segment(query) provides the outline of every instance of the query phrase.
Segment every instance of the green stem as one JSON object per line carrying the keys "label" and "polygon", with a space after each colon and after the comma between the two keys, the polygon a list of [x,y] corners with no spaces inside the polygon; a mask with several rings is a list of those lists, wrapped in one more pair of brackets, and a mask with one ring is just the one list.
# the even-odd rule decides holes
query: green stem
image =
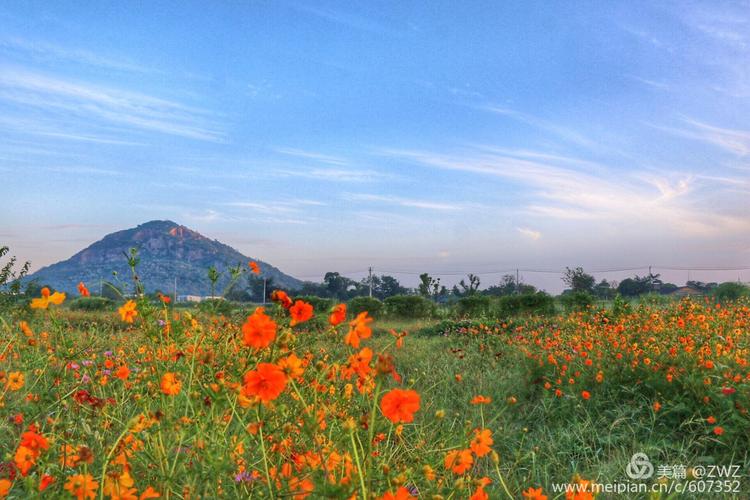
{"label": "green stem", "polygon": [[359,477],[360,481],[360,486],[362,494],[362,499],[367,499],[368,497],[363,473],[359,456],[358,447],[355,441],[353,428],[350,432],[350,437],[354,456],[357,467]]}
{"label": "green stem", "polygon": [[267,458],[267,454],[264,441],[263,430],[263,425],[261,419],[261,410],[259,406],[258,413],[259,435],[262,453],[263,457],[264,469],[267,485],[270,497],[272,500],[274,497],[273,488],[271,482]]}

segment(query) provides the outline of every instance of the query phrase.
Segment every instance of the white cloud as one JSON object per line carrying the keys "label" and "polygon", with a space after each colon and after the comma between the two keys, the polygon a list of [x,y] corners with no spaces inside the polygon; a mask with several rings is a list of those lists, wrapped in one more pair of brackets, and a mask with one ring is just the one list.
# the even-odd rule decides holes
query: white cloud
{"label": "white cloud", "polygon": [[[581,168],[586,164],[569,159],[539,154],[539,160],[528,159],[531,155],[523,157],[491,152],[491,148],[475,148],[455,154],[444,154],[414,150],[385,150],[383,154],[429,167],[503,178],[525,188],[519,195],[523,201],[520,208],[528,215],[554,219],[600,221],[613,226],[640,223],[640,232],[659,229],[668,233],[675,232],[697,236],[717,235],[725,232],[736,233],[750,228],[750,222],[740,214],[730,214],[715,183],[706,178],[663,172],[659,176],[650,171],[633,169],[629,172],[610,169],[602,165],[597,168]],[[700,187],[714,196],[706,201],[690,195]]]}
{"label": "white cloud", "polygon": [[354,194],[345,194],[345,199],[353,201],[359,201],[381,203],[398,206],[405,207],[439,211],[459,211],[467,208],[466,204],[439,202],[428,200],[412,199],[386,195],[364,194],[360,193]]}
{"label": "white cloud", "polygon": [[7,66],[0,68],[0,99],[24,106],[50,111],[54,110],[68,113],[81,119],[95,118],[141,130],[152,131],[206,141],[221,142],[223,134],[208,119],[209,113],[204,110],[144,94],[80,82],[75,82]]}
{"label": "white cloud", "polygon": [[542,233],[539,231],[533,230],[528,228],[518,227],[520,228],[516,228],[519,233],[524,236],[530,239],[535,241],[540,239],[542,237]]}

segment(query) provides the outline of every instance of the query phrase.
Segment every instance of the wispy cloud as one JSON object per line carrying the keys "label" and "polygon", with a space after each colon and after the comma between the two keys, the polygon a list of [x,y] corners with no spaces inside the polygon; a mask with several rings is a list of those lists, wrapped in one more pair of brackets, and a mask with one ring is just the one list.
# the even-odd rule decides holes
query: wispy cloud
{"label": "wispy cloud", "polygon": [[293,148],[275,148],[276,152],[286,155],[301,158],[308,160],[312,160],[323,163],[343,166],[349,164],[349,161],[342,157],[325,154],[317,152]]}
{"label": "wispy cloud", "polygon": [[7,53],[21,53],[27,61],[30,58],[42,62],[72,62],[113,70],[136,72],[154,72],[154,70],[131,62],[121,57],[117,58],[104,56],[86,49],[74,48],[41,40],[32,40],[20,37],[9,36],[0,39],[0,49]]}
{"label": "wispy cloud", "polygon": [[657,227],[669,232],[678,231],[695,235],[706,235],[728,232],[736,233],[750,229],[750,221],[738,214],[725,213],[717,209],[716,199],[707,201],[689,196],[693,191],[708,187],[705,179],[677,173],[662,172],[659,176],[648,170],[633,169],[629,172],[615,171],[602,166],[600,171],[575,169],[559,161],[532,160],[475,149],[455,154],[444,154],[422,151],[391,150],[386,154],[428,167],[465,172],[510,180],[527,189],[518,194],[525,203],[522,208],[527,215],[569,220],[597,221],[608,224],[631,224],[638,220],[646,227]]}
{"label": "wispy cloud", "polygon": [[667,91],[671,89],[670,84],[660,81],[653,79],[641,77],[634,75],[626,75],[626,77],[645,85],[656,90]]}
{"label": "wispy cloud", "polygon": [[552,122],[527,113],[492,104],[488,104],[480,108],[486,111],[505,116],[537,128],[554,135],[568,142],[587,147],[592,147],[596,145],[594,141],[575,130]]}
{"label": "wispy cloud", "polygon": [[290,200],[277,200],[261,202],[255,201],[241,201],[227,202],[223,203],[224,206],[249,210],[260,213],[267,214],[298,213],[309,210],[312,207],[319,207],[326,206],[326,203],[318,200],[300,199],[292,199]]}
{"label": "wispy cloud", "polygon": [[220,142],[223,135],[216,126],[210,123],[208,111],[184,105],[180,103],[140,93],[80,82],[75,82],[17,68],[0,66],[0,100],[12,102],[23,107],[29,107],[44,110],[56,110],[71,114],[83,119],[92,117],[144,131],[157,132],[205,141]]}
{"label": "wispy cloud", "polygon": [[516,228],[519,233],[524,236],[530,239],[535,241],[540,239],[542,237],[542,233],[539,231],[533,230],[528,228],[520,227]]}
{"label": "wispy cloud", "polygon": [[283,169],[273,170],[274,174],[285,177],[298,177],[323,181],[338,182],[372,182],[393,177],[388,174],[372,170],[345,169],[339,168],[315,168]]}
{"label": "wispy cloud", "polygon": [[395,196],[357,193],[344,194],[345,199],[352,201],[356,201],[380,203],[403,207],[440,211],[458,211],[466,209],[469,205],[463,204],[426,200],[405,198]]}
{"label": "wispy cloud", "polygon": [[694,119],[684,119],[683,122],[688,126],[678,127],[673,127],[650,124],[653,128],[675,135],[700,141],[711,144],[731,153],[741,156],[744,156],[750,153],[750,130],[730,129],[708,124]]}

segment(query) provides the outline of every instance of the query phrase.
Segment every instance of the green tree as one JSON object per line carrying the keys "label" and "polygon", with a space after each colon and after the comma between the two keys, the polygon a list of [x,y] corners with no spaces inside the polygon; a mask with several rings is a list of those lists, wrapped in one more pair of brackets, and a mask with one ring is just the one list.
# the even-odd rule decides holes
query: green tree
{"label": "green tree", "polygon": [[468,283],[463,279],[456,285],[452,289],[453,294],[459,297],[465,297],[473,295],[478,291],[480,284],[480,278],[473,274],[468,274]]}
{"label": "green tree", "polygon": [[[15,300],[15,296],[19,295],[21,290],[21,281],[27,274],[30,267],[30,262],[25,262],[19,269],[17,266],[17,257],[11,256],[5,264],[0,269],[0,308],[4,307],[11,303]],[[0,259],[9,253],[9,246],[0,246]]]}
{"label": "green tree", "polygon": [[215,290],[217,281],[220,279],[222,273],[218,271],[214,265],[211,265],[208,269],[207,274],[211,284],[211,298],[215,297]]}
{"label": "green tree", "polygon": [[750,295],[750,289],[744,284],[737,282],[726,282],[717,286],[713,291],[714,296],[716,300],[724,302],[727,301],[733,301],[746,296]]}
{"label": "green tree", "polygon": [[580,266],[573,269],[566,267],[566,271],[562,279],[573,292],[579,292],[592,293],[595,282],[595,278],[591,275],[586,273]]}

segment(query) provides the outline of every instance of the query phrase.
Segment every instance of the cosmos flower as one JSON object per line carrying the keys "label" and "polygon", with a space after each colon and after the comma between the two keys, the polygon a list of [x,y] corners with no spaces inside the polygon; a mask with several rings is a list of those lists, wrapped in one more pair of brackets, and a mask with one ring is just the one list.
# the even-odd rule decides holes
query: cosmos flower
{"label": "cosmos flower", "polygon": [[462,450],[454,450],[447,453],[444,459],[444,465],[446,469],[451,471],[456,474],[463,474],[471,468],[474,462],[471,450],[467,449]]}
{"label": "cosmos flower", "polygon": [[136,307],[136,302],[132,300],[128,300],[125,304],[118,309],[120,315],[122,320],[127,323],[134,323],[135,318],[138,314]]}
{"label": "cosmos flower", "polygon": [[301,300],[297,300],[289,309],[290,314],[292,319],[291,318],[290,326],[294,326],[297,324],[307,321],[313,317],[313,307],[312,305]]}
{"label": "cosmos flower", "polygon": [[345,321],[346,320],[347,308],[346,304],[342,303],[337,305],[333,308],[328,320],[332,326],[336,326]]}
{"label": "cosmos flower", "polygon": [[178,380],[176,374],[171,372],[163,374],[160,385],[161,392],[167,395],[174,396],[180,393],[182,383]]}
{"label": "cosmos flower", "polygon": [[288,309],[292,306],[292,301],[290,297],[284,291],[278,290],[274,290],[271,295],[271,301],[279,303],[283,308]]}
{"label": "cosmos flower", "polygon": [[261,272],[259,266],[256,262],[252,261],[251,260],[248,264],[253,274],[259,275]]}
{"label": "cosmos flower", "polygon": [[420,395],[414,390],[393,389],[385,394],[381,400],[380,408],[384,416],[393,423],[408,423],[413,422],[415,413],[420,409]]}
{"label": "cosmos flower", "polygon": [[277,329],[277,325],[270,317],[266,315],[263,307],[257,307],[253,314],[247,317],[246,322],[242,325],[243,341],[244,345],[257,349],[261,349],[269,346],[276,336]]}
{"label": "cosmos flower", "polygon": [[491,451],[491,446],[493,443],[492,434],[489,429],[483,429],[481,430],[477,429],[474,431],[475,435],[470,444],[470,449],[479,457],[489,454]]}
{"label": "cosmos flower", "polygon": [[284,390],[286,386],[287,378],[281,367],[271,363],[259,363],[255,369],[248,372],[244,375],[243,382],[244,380],[243,392],[245,396],[255,396],[265,403],[277,399]]}
{"label": "cosmos flower", "polygon": [[359,348],[361,339],[370,337],[372,333],[371,329],[369,325],[373,320],[373,318],[369,317],[367,311],[363,311],[354,320],[350,322],[350,331],[345,335],[344,340],[345,343],[355,348]]}
{"label": "cosmos flower", "polygon": [[78,474],[69,477],[64,487],[68,491],[79,500],[88,499],[95,499],[99,484],[90,474]]}

